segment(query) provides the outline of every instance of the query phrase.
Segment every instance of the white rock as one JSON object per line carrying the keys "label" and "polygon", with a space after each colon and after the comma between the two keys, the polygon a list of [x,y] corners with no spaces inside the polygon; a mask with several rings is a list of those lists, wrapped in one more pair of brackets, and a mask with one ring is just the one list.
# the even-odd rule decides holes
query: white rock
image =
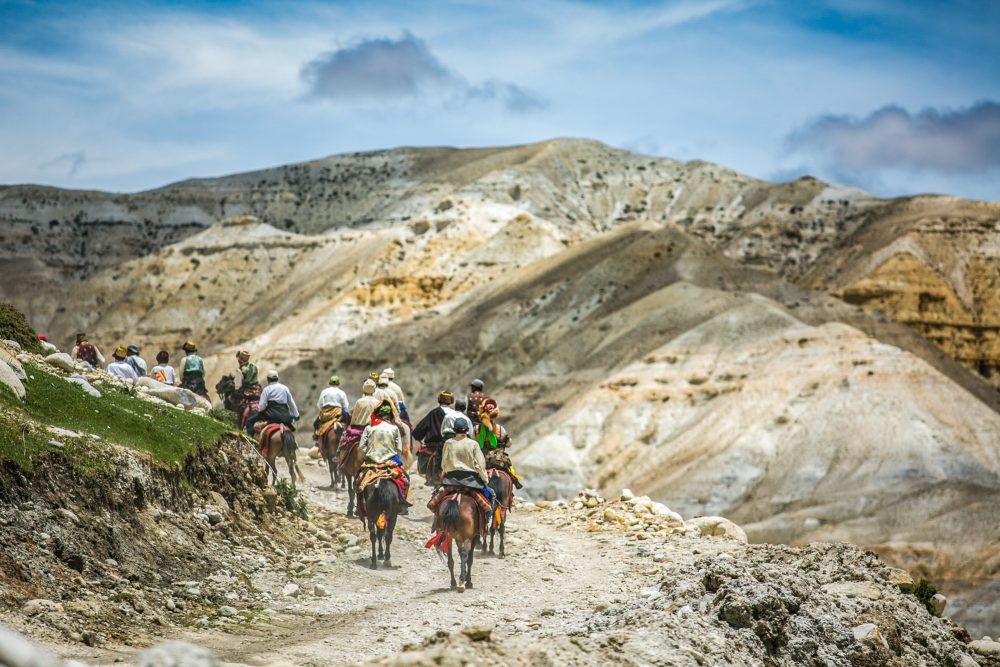
{"label": "white rock", "polygon": [[71,521],[75,524],[80,524],[80,519],[76,514],[70,510],[65,508],[57,508],[55,511],[56,514],[65,518]]}
{"label": "white rock", "polygon": [[823,585],[822,588],[825,592],[835,595],[851,598],[862,598],[872,600],[880,600],[883,596],[881,590],[876,586],[868,582],[858,581],[843,581],[841,582],[835,582]]}
{"label": "white rock", "polygon": [[203,398],[187,389],[161,383],[150,377],[142,377],[137,381],[136,386],[146,388],[149,395],[175,405],[181,406],[188,411],[197,408],[208,411],[212,405]]}
{"label": "white rock", "polygon": [[210,509],[205,512],[208,522],[212,525],[216,525],[221,523],[225,521],[225,517],[218,511],[213,509]]}
{"label": "white rock", "polygon": [[223,605],[219,610],[220,615],[224,617],[231,617],[237,615],[237,608],[227,605]]}
{"label": "white rock", "polygon": [[60,441],[52,439],[48,440],[48,444],[57,448],[61,449],[65,447],[64,443]]}
{"label": "white rock", "polygon": [[353,556],[360,555],[363,550],[361,546],[355,545],[356,546],[351,546],[345,549],[345,555],[349,556]]}
{"label": "white rock", "polygon": [[209,496],[213,504],[221,510],[228,513],[230,511],[230,507],[228,503],[223,496],[219,493],[215,491],[210,491]]}
{"label": "white rock", "polygon": [[76,364],[68,353],[57,352],[49,355],[44,358],[45,362],[49,364],[65,371],[72,372],[76,370]]}
{"label": "white rock", "polygon": [[206,617],[202,617],[197,619],[194,623],[195,626],[201,628],[206,628],[209,626],[209,622]]}
{"label": "white rock", "polygon": [[24,400],[26,396],[26,391],[21,381],[18,377],[16,373],[4,360],[0,359],[0,384],[7,386],[17,397],[20,400]]}
{"label": "white rock", "polygon": [[724,517],[712,516],[708,517],[697,517],[687,522],[694,525],[700,532],[703,536],[720,537],[744,543],[748,542],[747,536],[741,527]]}
{"label": "white rock", "polygon": [[630,501],[635,497],[633,493],[630,489],[626,488],[621,490],[620,501]]}
{"label": "white rock", "polygon": [[314,446],[308,451],[308,456],[312,459],[320,459],[321,455],[318,446]]}
{"label": "white rock", "polygon": [[930,602],[932,606],[935,610],[938,616],[942,615],[944,611],[947,604],[947,599],[943,594],[937,593],[932,597]]}
{"label": "white rock", "polygon": [[299,586],[293,583],[289,583],[284,586],[282,590],[282,594],[286,597],[298,597],[300,590]]}
{"label": "white rock", "polygon": [[67,380],[65,381],[78,385],[88,394],[96,398],[101,398],[101,392],[92,386],[90,382],[81,375],[75,374],[65,379]]}
{"label": "white rock", "polygon": [[80,434],[74,431],[54,426],[47,426],[47,431],[52,434],[58,436],[69,438],[75,438],[80,437]]}
{"label": "white rock", "polygon": [[0,361],[5,362],[19,379],[23,381],[27,379],[27,376],[20,361],[12,354],[0,346]]}
{"label": "white rock", "polygon": [[43,351],[43,354],[50,355],[48,354],[56,353],[60,350],[53,344],[47,341],[41,341],[40,339],[39,344]]}
{"label": "white rock", "polygon": [[[219,663],[208,649],[183,641],[170,641],[156,646],[140,654],[137,663],[138,667],[219,667]],[[194,623],[200,627],[207,627],[208,621],[204,618],[200,618]]]}
{"label": "white rock", "polygon": [[313,595],[319,597],[324,597],[329,596],[329,592],[326,587],[320,584],[316,584],[313,588]]}

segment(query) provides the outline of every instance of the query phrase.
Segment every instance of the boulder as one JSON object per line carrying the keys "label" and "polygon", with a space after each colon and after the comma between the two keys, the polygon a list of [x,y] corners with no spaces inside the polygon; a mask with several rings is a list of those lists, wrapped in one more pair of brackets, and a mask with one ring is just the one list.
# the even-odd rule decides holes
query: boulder
{"label": "boulder", "polygon": [[912,591],[914,584],[913,580],[910,574],[904,570],[897,568],[888,568],[885,577],[887,582],[896,586],[903,592],[908,592]]}
{"label": "boulder", "polygon": [[214,505],[221,510],[227,513],[231,511],[229,504],[221,494],[214,490],[209,492],[209,498]]}
{"label": "boulder", "polygon": [[2,340],[2,345],[15,352],[19,352],[23,350],[20,344],[13,340],[7,339]]}
{"label": "boulder", "polygon": [[874,650],[884,653],[889,653],[890,649],[886,640],[881,633],[876,625],[872,623],[866,623],[853,627],[853,634],[856,641]]}
{"label": "boulder", "polygon": [[300,588],[297,584],[289,583],[283,587],[282,591],[282,595],[286,597],[298,597],[300,593]]}
{"label": "boulder", "polygon": [[181,406],[188,410],[200,409],[208,411],[212,407],[208,401],[187,389],[162,383],[148,377],[141,377],[135,385],[147,389],[149,395],[175,405]]}
{"label": "boulder", "polygon": [[742,528],[733,522],[723,517],[715,516],[708,517],[696,517],[688,522],[694,525],[700,532],[704,536],[715,537],[719,537],[744,543],[748,543],[748,538]]}
{"label": "boulder", "polygon": [[943,613],[947,604],[947,599],[944,595],[937,593],[931,598],[930,602],[936,613],[939,616],[943,615]]}
{"label": "boulder", "polygon": [[81,375],[75,374],[65,379],[68,382],[79,385],[86,393],[96,398],[101,398],[101,392],[92,386],[88,380]]}
{"label": "boulder", "polygon": [[57,352],[49,355],[44,358],[45,362],[64,371],[71,372],[76,371],[76,364],[68,353]]}
{"label": "boulder", "polygon": [[0,665],[12,667],[57,667],[63,663],[52,655],[13,630],[0,626]]}
{"label": "boulder", "polygon": [[4,348],[0,347],[0,361],[5,362],[20,380],[26,380],[27,376],[21,363],[15,355],[10,353]]}
{"label": "boulder", "polygon": [[0,384],[6,386],[17,396],[19,400],[24,400],[26,396],[26,391],[21,381],[17,376],[16,372],[3,360],[0,360]]}
{"label": "boulder", "polygon": [[34,616],[42,613],[53,612],[59,612],[63,611],[62,605],[51,600],[45,599],[35,599],[25,602],[22,607],[22,610],[26,616]]}
{"label": "boulder", "polygon": [[39,344],[44,354],[48,355],[51,354],[56,353],[59,351],[57,347],[48,341],[44,341],[40,340]]}
{"label": "boulder", "polygon": [[868,582],[858,581],[841,581],[823,585],[822,589],[829,594],[853,598],[862,598],[870,600],[880,600],[883,596],[881,590],[876,586]]}

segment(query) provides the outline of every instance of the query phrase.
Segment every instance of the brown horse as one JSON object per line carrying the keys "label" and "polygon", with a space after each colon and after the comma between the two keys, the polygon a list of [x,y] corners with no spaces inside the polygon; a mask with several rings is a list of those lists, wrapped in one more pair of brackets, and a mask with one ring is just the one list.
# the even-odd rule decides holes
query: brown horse
{"label": "brown horse", "polygon": [[346,480],[348,488],[349,501],[347,511],[347,516],[356,516],[355,481],[363,462],[363,454],[359,444],[355,444],[346,454],[342,451],[338,451],[337,458],[337,468]]}
{"label": "brown horse", "polygon": [[[450,496],[443,501],[439,507],[439,520],[438,524],[445,533],[444,547],[448,554],[448,565],[451,578],[451,588],[461,592],[468,588],[473,588],[471,573],[475,551],[479,541],[480,531],[481,512],[475,500],[464,493],[460,493],[456,496]],[[454,569],[453,546],[458,548],[460,559],[460,573],[458,583],[455,577]]]}
{"label": "brown horse", "polygon": [[[506,472],[495,468],[488,468],[489,479],[488,486],[494,491],[495,499],[491,515],[489,543],[489,553],[494,553],[494,537],[499,532],[499,558],[505,558],[505,527],[507,514],[511,508],[509,499],[513,497],[513,486],[512,481]],[[482,547],[482,552],[486,554],[487,546],[484,540]]]}
{"label": "brown horse", "polygon": [[265,443],[265,434],[266,430],[261,432],[258,442],[259,448],[267,463],[273,479],[272,483],[277,483],[278,475],[275,465],[278,454],[282,454],[288,466],[291,483],[295,486],[296,481],[304,481],[305,477],[297,463],[297,445],[292,431],[283,425],[280,429],[275,429],[268,434],[267,440]]}
{"label": "brown horse", "polygon": [[377,558],[383,560],[385,567],[391,568],[391,545],[395,526],[402,501],[397,485],[391,480],[383,478],[365,488],[363,494],[366,521],[369,531],[371,546],[371,556],[370,569],[377,569],[376,550],[377,544]]}
{"label": "brown horse", "polygon": [[245,396],[236,388],[234,376],[229,374],[222,376],[214,388],[222,401],[225,408],[237,414],[238,420],[238,428],[242,432],[249,417],[258,410],[258,405],[256,401],[247,401]]}
{"label": "brown horse", "polygon": [[340,440],[347,428],[338,420],[334,425],[321,436],[318,444],[320,452],[326,461],[329,469],[331,482],[330,489],[345,488],[346,484],[346,479],[337,466],[338,451]]}

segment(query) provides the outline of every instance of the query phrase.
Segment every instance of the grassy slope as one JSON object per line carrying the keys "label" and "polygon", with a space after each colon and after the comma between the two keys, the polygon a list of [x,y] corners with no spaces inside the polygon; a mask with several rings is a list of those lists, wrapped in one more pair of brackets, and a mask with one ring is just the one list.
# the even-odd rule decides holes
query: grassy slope
{"label": "grassy slope", "polygon": [[[214,442],[231,427],[212,419],[144,401],[122,388],[101,387],[102,397],[96,398],[58,376],[29,364],[24,367],[29,377],[24,383],[28,397],[23,404],[5,387],[0,388],[0,460],[11,460],[27,470],[36,456],[60,449],[48,443],[54,438],[66,444],[64,450],[81,468],[100,467],[102,462],[101,449],[110,444],[125,446],[148,453],[156,461],[169,465],[180,463],[187,453]],[[51,425],[78,432],[82,437],[74,439],[54,436],[44,428]],[[100,440],[92,439],[89,434],[100,436]]]}

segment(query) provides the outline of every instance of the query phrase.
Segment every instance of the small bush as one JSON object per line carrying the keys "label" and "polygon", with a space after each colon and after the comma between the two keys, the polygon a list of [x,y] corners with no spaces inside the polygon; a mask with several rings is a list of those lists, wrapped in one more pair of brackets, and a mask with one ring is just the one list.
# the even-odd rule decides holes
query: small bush
{"label": "small bush", "polygon": [[206,414],[211,418],[228,426],[235,427],[238,425],[237,414],[231,411],[223,408],[213,408]]}
{"label": "small bush", "polygon": [[291,513],[303,519],[307,519],[306,504],[304,500],[299,496],[296,488],[287,480],[278,480],[274,487],[277,494],[284,508]]}
{"label": "small bush", "polygon": [[27,321],[24,315],[12,305],[8,303],[0,303],[0,340],[12,340],[18,343],[24,350],[37,353],[42,351],[35,331]]}
{"label": "small bush", "polygon": [[913,588],[912,593],[926,608],[931,615],[936,616],[940,615],[936,611],[931,601],[934,595],[938,592],[936,588],[924,579],[922,577]]}

